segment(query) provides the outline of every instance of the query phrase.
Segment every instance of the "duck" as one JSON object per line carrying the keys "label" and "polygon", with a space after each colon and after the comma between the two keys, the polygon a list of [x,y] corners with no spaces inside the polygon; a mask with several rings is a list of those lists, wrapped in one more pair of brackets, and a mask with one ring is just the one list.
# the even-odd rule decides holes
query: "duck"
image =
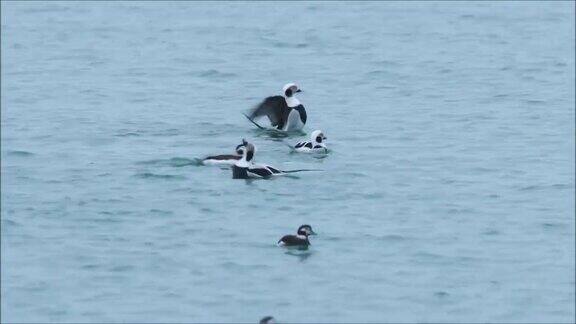
{"label": "duck", "polygon": [[246,142],[246,144],[238,147],[238,152],[242,154],[241,158],[235,162],[232,166],[233,179],[240,179],[263,178],[267,179],[276,176],[287,175],[285,174],[307,171],[321,171],[319,170],[309,169],[287,170],[281,170],[266,164],[258,164],[254,163],[254,158],[256,150],[255,146],[253,144]]}
{"label": "duck", "polygon": [[275,318],[272,316],[266,316],[261,319],[260,318],[259,324],[275,324]]}
{"label": "duck", "polygon": [[301,131],[307,120],[307,114],[305,109],[295,94],[303,91],[294,83],[289,83],[283,86],[283,95],[271,96],[266,98],[252,109],[246,117],[253,123],[260,128],[265,128],[254,121],[259,117],[267,116],[270,121],[272,127],[277,130],[288,132]]}
{"label": "duck", "polygon": [[242,154],[241,158],[234,163],[232,167],[233,175],[233,179],[265,178],[268,178],[274,175],[279,175],[283,173],[282,171],[273,167],[267,165],[254,163],[254,155],[256,150],[254,145],[250,143],[246,142],[247,143],[239,148],[238,152]]}
{"label": "duck", "polygon": [[322,130],[316,130],[311,133],[311,141],[306,141],[298,142],[293,148],[294,152],[307,153],[327,153],[328,151],[327,147],[324,141],[327,139]]}
{"label": "duck", "polygon": [[309,236],[317,234],[311,229],[313,228],[309,225],[301,225],[297,231],[297,235],[285,235],[276,243],[280,246],[286,246],[307,247],[310,245]]}
{"label": "duck", "polygon": [[201,162],[204,165],[232,165],[242,158],[242,151],[240,148],[248,144],[244,139],[243,142],[235,147],[235,154],[225,154],[208,156],[202,159]]}

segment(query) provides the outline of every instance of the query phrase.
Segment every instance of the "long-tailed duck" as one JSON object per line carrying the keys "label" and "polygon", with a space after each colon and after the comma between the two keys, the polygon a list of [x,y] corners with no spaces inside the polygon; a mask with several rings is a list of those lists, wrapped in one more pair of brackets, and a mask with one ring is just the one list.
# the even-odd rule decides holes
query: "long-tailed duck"
{"label": "long-tailed duck", "polygon": [[244,139],[243,142],[236,147],[235,152],[237,154],[227,154],[208,156],[201,160],[202,164],[207,165],[232,165],[241,159],[242,155],[242,151],[241,147],[243,147],[248,144]]}
{"label": "long-tailed duck", "polygon": [[306,247],[310,245],[310,242],[308,238],[311,235],[317,235],[312,229],[310,225],[301,225],[297,231],[297,235],[285,235],[276,243],[280,246],[293,246]]}
{"label": "long-tailed duck", "polygon": [[299,172],[308,171],[321,171],[319,170],[306,169],[292,170],[281,170],[266,164],[256,164],[253,162],[255,153],[255,149],[254,145],[250,143],[246,143],[238,148],[238,152],[242,154],[242,157],[234,163],[232,167],[233,175],[233,179],[265,178]]}
{"label": "long-tailed duck", "polygon": [[321,130],[315,130],[311,135],[311,141],[306,141],[297,143],[293,148],[295,152],[310,153],[327,153],[328,150],[324,142],[327,138]]}
{"label": "long-tailed duck", "polygon": [[255,122],[254,119],[264,116],[268,117],[273,127],[278,130],[287,131],[298,131],[303,128],[307,120],[307,116],[305,108],[295,96],[295,93],[302,92],[297,85],[293,83],[288,83],[283,88],[283,96],[272,96],[267,98],[253,109],[250,112],[246,117],[260,128],[263,128]]}

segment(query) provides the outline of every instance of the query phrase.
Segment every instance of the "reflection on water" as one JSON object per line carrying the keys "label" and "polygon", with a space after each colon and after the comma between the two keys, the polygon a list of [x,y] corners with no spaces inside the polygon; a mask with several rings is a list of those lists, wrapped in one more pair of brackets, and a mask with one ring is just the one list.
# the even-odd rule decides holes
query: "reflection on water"
{"label": "reflection on water", "polygon": [[307,260],[313,253],[311,250],[310,252],[308,247],[300,247],[296,248],[292,248],[288,251],[283,254],[297,257],[300,262],[303,262]]}

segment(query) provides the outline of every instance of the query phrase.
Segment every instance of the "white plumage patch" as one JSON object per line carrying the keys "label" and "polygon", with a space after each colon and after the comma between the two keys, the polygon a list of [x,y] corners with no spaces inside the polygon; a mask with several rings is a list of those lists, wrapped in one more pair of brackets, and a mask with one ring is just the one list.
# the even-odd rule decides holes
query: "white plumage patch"
{"label": "white plumage patch", "polygon": [[[289,115],[284,130],[287,131],[299,130],[303,128],[304,126],[300,117],[300,113],[296,110],[292,110]],[[289,99],[296,99],[294,98],[287,98],[287,103]],[[300,105],[298,101],[298,104],[295,105],[296,106]]]}
{"label": "white plumage patch", "polygon": [[327,149],[323,144],[321,148],[310,148],[305,146],[297,147],[299,148],[294,148],[295,151],[301,153],[327,153]]}
{"label": "white plumage patch", "polygon": [[[294,151],[302,153],[328,153],[328,150],[324,142],[326,138],[321,130],[316,130],[311,133],[311,140],[297,143],[294,147]],[[322,138],[318,141],[317,139],[318,137]]]}
{"label": "white plumage patch", "polygon": [[202,161],[202,164],[207,165],[234,165],[238,160],[233,159],[227,160],[220,160],[206,159]]}
{"label": "white plumage patch", "polygon": [[300,101],[295,97],[294,96],[285,98],[286,99],[286,103],[288,106],[289,107],[298,107],[296,106],[300,105]]}

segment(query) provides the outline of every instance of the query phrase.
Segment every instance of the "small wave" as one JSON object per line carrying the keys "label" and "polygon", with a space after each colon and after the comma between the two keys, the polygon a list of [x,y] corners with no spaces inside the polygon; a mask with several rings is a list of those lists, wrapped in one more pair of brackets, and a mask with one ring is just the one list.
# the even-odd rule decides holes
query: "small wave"
{"label": "small wave", "polygon": [[[115,135],[113,136],[121,137],[140,136],[145,135],[146,131],[144,130],[136,129],[133,127],[129,127],[117,129]],[[126,124],[134,125],[134,123],[127,122],[129,123]]]}
{"label": "small wave", "polygon": [[221,72],[217,70],[213,69],[211,69],[199,73],[198,76],[205,78],[227,78],[236,77],[236,74],[228,72]]}
{"label": "small wave", "polygon": [[344,175],[348,177],[355,178],[365,178],[369,176],[363,173],[357,172],[346,172]]}
{"label": "small wave", "polygon": [[435,292],[434,295],[436,297],[442,298],[450,296],[449,295],[449,293],[442,291],[437,291],[439,292]]}
{"label": "small wave", "polygon": [[171,215],[174,213],[171,211],[155,209],[150,209],[150,212],[155,214],[166,215]]}
{"label": "small wave", "polygon": [[525,186],[519,189],[521,191],[530,191],[538,189],[542,188],[541,187],[536,185],[531,185],[529,186]]}
{"label": "small wave", "polygon": [[100,265],[94,264],[85,264],[87,265],[82,265],[80,268],[84,270],[92,270],[100,268]]}
{"label": "small wave", "polygon": [[140,173],[136,174],[136,177],[144,179],[156,179],[177,180],[183,180],[187,178],[184,176],[178,175],[162,174],[158,174],[147,172],[143,173]]}
{"label": "small wave", "polygon": [[35,154],[27,151],[13,150],[11,151],[7,151],[7,154],[11,156],[16,156],[25,157],[32,156]]}
{"label": "small wave", "polygon": [[566,184],[554,184],[552,185],[535,185],[525,186],[518,189],[521,191],[532,191],[536,190],[555,189],[560,189],[564,190],[565,189],[569,189],[573,188],[573,186]]}
{"label": "small wave", "polygon": [[491,236],[498,235],[501,233],[497,230],[492,229],[488,230],[487,230],[481,233],[484,235]]}
{"label": "small wave", "polygon": [[307,247],[298,247],[294,248],[289,248],[287,252],[283,253],[286,255],[292,256],[298,258],[300,262],[306,261],[309,258],[313,255],[313,252],[309,251]]}
{"label": "small wave", "polygon": [[524,103],[531,105],[541,105],[546,103],[546,101],[540,100],[524,100]]}
{"label": "small wave", "polygon": [[418,252],[413,255],[417,260],[439,260],[443,258],[443,256],[438,254],[427,252]]}
{"label": "small wave", "polygon": [[474,209],[468,208],[451,208],[447,210],[447,213],[450,214],[454,215],[455,214],[469,214],[474,212]]}
{"label": "small wave", "polygon": [[379,240],[387,242],[397,242],[406,241],[406,239],[404,236],[395,234],[389,234],[391,235],[386,235],[379,238]]}
{"label": "small wave", "polygon": [[141,134],[136,132],[125,132],[127,133],[122,133],[114,135],[114,136],[119,137],[134,137],[141,136]]}
{"label": "small wave", "polygon": [[342,237],[334,236],[323,236],[323,240],[326,241],[343,241],[344,239]]}
{"label": "small wave", "polygon": [[179,157],[175,157],[168,159],[158,159],[143,161],[136,162],[136,164],[141,165],[155,165],[162,166],[179,167],[190,166],[188,165],[198,166],[202,165],[202,160],[198,158],[191,159]]}
{"label": "small wave", "polygon": [[107,224],[111,224],[122,223],[122,220],[114,217],[113,213],[109,212],[100,212],[97,214],[102,215],[106,217],[90,218],[84,218],[80,219],[80,221],[91,222],[89,223]]}
{"label": "small wave", "polygon": [[371,193],[367,194],[363,194],[362,197],[368,199],[378,199],[383,197],[383,194],[381,193]]}
{"label": "small wave", "polygon": [[541,225],[545,228],[562,228],[563,226],[562,224],[558,223],[544,223]]}
{"label": "small wave", "polygon": [[152,100],[149,98],[136,98],[128,100],[129,102],[134,103],[144,103],[149,102]]}
{"label": "small wave", "polygon": [[377,77],[388,76],[392,76],[395,74],[393,73],[381,70],[372,70],[374,71],[367,72],[366,75],[368,77]]}
{"label": "small wave", "polygon": [[135,267],[130,265],[121,265],[119,266],[115,266],[110,269],[113,272],[124,272],[129,271],[135,269]]}
{"label": "small wave", "polygon": [[488,173],[495,172],[498,170],[484,167],[475,167],[471,169],[473,171],[471,172],[484,173]]}
{"label": "small wave", "polygon": [[178,129],[167,129],[157,132],[153,133],[154,136],[176,136],[180,134],[180,130]]}
{"label": "small wave", "polygon": [[255,129],[253,130],[256,134],[257,137],[262,137],[267,136],[271,138],[276,138],[280,139],[282,138],[286,138],[290,136],[290,133],[284,132],[269,128],[271,129],[266,128],[268,129]]}
{"label": "small wave", "polygon": [[305,48],[309,46],[307,43],[291,43],[279,41],[274,41],[272,46],[276,48]]}
{"label": "small wave", "polygon": [[385,60],[382,60],[374,62],[375,65],[379,65],[385,67],[397,66],[401,65],[399,63],[395,61]]}
{"label": "small wave", "polygon": [[6,219],[2,219],[2,222],[3,226],[7,226],[5,227],[12,226],[20,226],[20,224],[12,220]]}
{"label": "small wave", "polygon": [[24,9],[23,12],[28,13],[60,13],[68,11],[70,8],[65,6],[55,5],[50,4],[52,5],[42,6],[35,6],[32,8]]}

